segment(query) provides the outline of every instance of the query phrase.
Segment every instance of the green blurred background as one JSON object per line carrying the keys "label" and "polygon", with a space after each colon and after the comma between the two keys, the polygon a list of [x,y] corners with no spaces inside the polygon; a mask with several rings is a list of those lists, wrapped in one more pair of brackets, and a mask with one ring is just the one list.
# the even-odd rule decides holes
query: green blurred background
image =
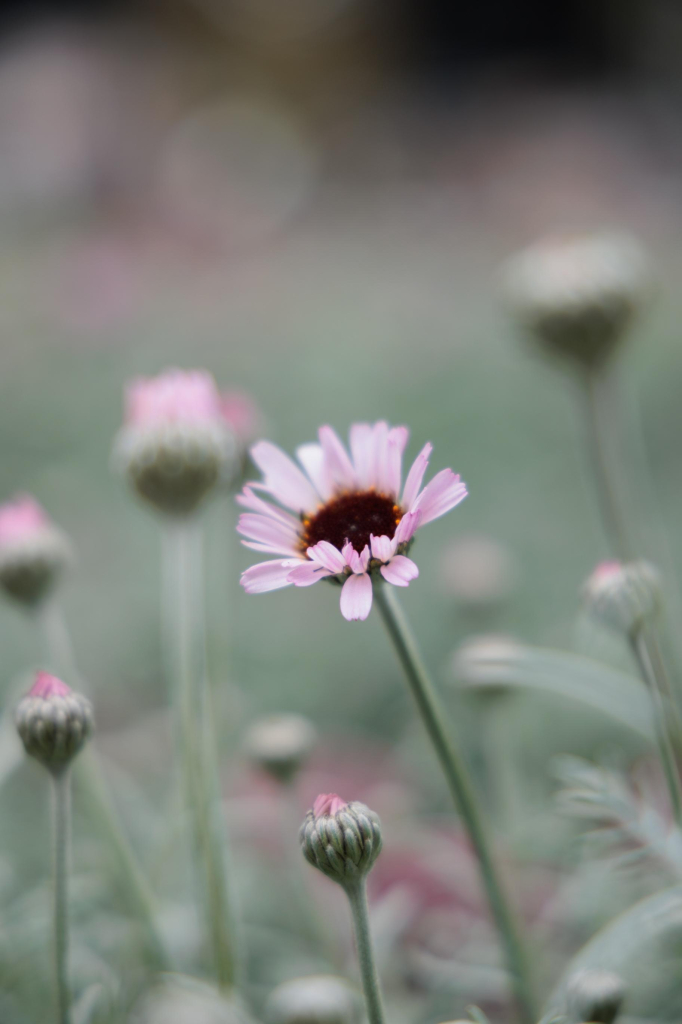
{"label": "green blurred background", "polygon": [[[295,4],[283,26],[265,0],[257,4],[129,5],[117,13],[53,10],[7,23],[0,65],[0,498],[30,491],[72,537],[78,560],[62,591],[79,665],[95,700],[102,749],[147,782],[165,753],[156,728],[166,700],[159,641],[160,525],[110,469],[126,380],[171,366],[208,368],[222,387],[251,393],[267,420],[267,436],[290,451],[329,422],[344,436],[351,421],[383,418],[410,426],[412,457],[427,440],[434,442],[433,470],[451,465],[466,480],[471,494],[461,507],[420,534],[415,553],[422,574],[403,596],[431,667],[445,689],[472,758],[483,755],[482,708],[456,694],[451,652],[471,632],[493,631],[538,644],[580,650],[627,665],[620,649],[580,619],[578,589],[597,561],[609,555],[589,474],[579,407],[570,376],[537,358],[512,329],[499,299],[499,266],[516,248],[550,231],[623,227],[638,234],[653,257],[658,289],[619,360],[624,403],[621,448],[629,456],[644,436],[654,480],[631,479],[631,497],[641,511],[658,504],[671,539],[673,568],[682,569],[680,456],[682,149],[677,65],[682,29],[676,5],[593,5],[599,18],[570,3],[533,38],[535,5],[519,5],[520,26],[505,15],[508,32],[486,33],[472,14],[462,37],[436,3],[418,17],[409,5]],[[233,497],[222,494],[206,511],[210,665],[220,699],[223,751],[236,759],[244,724],[262,712],[293,710],[312,716],[330,747],[399,739],[398,761],[432,808],[447,805],[380,622],[346,623],[331,586],[246,597],[238,573],[254,560],[238,543]],[[509,834],[519,851],[558,855],[566,836],[550,813],[548,761],[556,752],[599,753],[624,739],[575,708],[524,696],[510,703],[502,721],[528,794],[527,821],[548,816],[531,843],[523,816]],[[472,617],[455,597],[442,561],[452,543],[486,537],[502,545],[513,566],[511,591],[490,610]],[[1,673],[7,691],[43,657],[34,623],[6,603],[0,613]],[[32,835],[38,847],[26,859],[38,876],[45,856],[31,798],[36,778],[29,768],[22,786],[1,796],[13,824],[5,831],[4,854],[14,864]]]}

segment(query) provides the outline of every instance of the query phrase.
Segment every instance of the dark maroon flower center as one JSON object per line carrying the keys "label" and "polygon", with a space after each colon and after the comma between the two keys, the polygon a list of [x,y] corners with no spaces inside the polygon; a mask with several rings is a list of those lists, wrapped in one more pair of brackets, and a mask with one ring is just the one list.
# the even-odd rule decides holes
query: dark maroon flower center
{"label": "dark maroon flower center", "polygon": [[402,516],[402,510],[391,497],[372,491],[342,494],[328,502],[315,514],[303,520],[302,546],[304,550],[324,540],[332,544],[340,551],[348,539],[359,554],[370,541],[370,535],[393,537],[397,526]]}

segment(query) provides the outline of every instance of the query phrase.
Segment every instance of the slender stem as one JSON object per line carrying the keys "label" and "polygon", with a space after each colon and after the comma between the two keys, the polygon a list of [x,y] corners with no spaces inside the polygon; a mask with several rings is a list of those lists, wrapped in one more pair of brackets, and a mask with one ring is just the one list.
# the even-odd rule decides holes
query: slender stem
{"label": "slender stem", "polygon": [[235,947],[231,922],[229,893],[224,862],[225,839],[220,807],[211,703],[205,668],[203,621],[200,616],[203,594],[200,584],[200,547],[194,534],[195,524],[182,520],[168,526],[165,550],[172,561],[172,582],[174,591],[173,624],[164,630],[165,636],[173,639],[176,682],[175,698],[179,717],[178,728],[185,799],[192,825],[194,843],[202,870],[204,909],[216,976],[221,987],[228,989],[236,982]]}
{"label": "slender stem", "polygon": [[482,880],[493,916],[503,943],[523,1024],[532,1024],[536,1019],[535,1000],[525,953],[518,926],[503,888],[483,818],[467,768],[446,732],[444,710],[429,676],[408,623],[392,587],[380,584],[375,587],[375,599],[404,671],[455,803],[476,853]]}
{"label": "slender stem", "polygon": [[637,629],[630,637],[633,652],[639,666],[643,679],[649,690],[653,704],[655,725],[661,760],[667,783],[674,817],[678,827],[682,827],[682,785],[669,733],[666,716],[666,709],[661,688],[661,680],[656,670],[656,664],[651,655],[651,647],[644,629]]}
{"label": "slender stem", "polygon": [[596,367],[587,370],[584,379],[584,391],[586,406],[586,417],[588,441],[602,516],[604,523],[617,557],[625,561],[631,559],[635,550],[628,523],[624,514],[623,484],[620,476],[612,433],[615,419],[611,412],[612,400],[610,373],[608,368]]}
{"label": "slender stem", "polygon": [[70,774],[67,770],[52,776],[53,906],[53,927],[54,961],[56,994],[57,1024],[69,1024],[71,999],[68,975],[68,949],[69,941],[68,902],[68,867],[70,832]]}
{"label": "slender stem", "polygon": [[98,758],[89,746],[77,759],[73,768],[76,784],[87,805],[88,812],[97,825],[107,848],[112,854],[117,865],[123,891],[132,912],[139,919],[145,932],[147,948],[154,964],[161,969],[170,969],[170,959],[157,925],[158,909],[156,896],[151,889],[146,877],[116,814],[104,780]]}
{"label": "slender stem", "polygon": [[353,920],[358,958],[369,1024],[384,1024],[385,1018],[380,984],[373,951],[370,929],[365,879],[363,878],[354,886],[349,886],[346,890],[349,899]]}
{"label": "slender stem", "polygon": [[[86,800],[89,814],[98,826],[105,848],[113,853],[118,864],[124,892],[134,913],[142,923],[147,937],[147,946],[155,964],[161,968],[170,968],[169,958],[158,930],[156,899],[114,808],[104,780],[98,759],[92,747],[88,747],[76,760],[73,770],[76,783]],[[44,638],[48,662],[52,669],[72,682],[76,679],[82,682],[76,667],[69,630],[60,608],[53,599],[40,610],[39,621]]]}

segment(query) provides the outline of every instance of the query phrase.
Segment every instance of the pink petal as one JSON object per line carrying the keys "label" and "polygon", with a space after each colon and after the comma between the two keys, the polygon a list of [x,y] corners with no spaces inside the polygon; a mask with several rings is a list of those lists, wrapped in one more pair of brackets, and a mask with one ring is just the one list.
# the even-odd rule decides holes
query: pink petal
{"label": "pink petal", "polygon": [[360,554],[351,547],[347,556],[346,561],[352,572],[359,574],[365,572],[369,563],[370,555],[369,545],[365,545],[363,550]]}
{"label": "pink petal", "polygon": [[288,586],[289,584],[288,576],[292,569],[299,563],[299,559],[277,559],[256,564],[242,573],[240,582],[248,594],[262,593]]}
{"label": "pink petal", "polygon": [[446,469],[438,473],[429,483],[417,498],[413,505],[413,511],[419,510],[422,514],[420,524],[424,525],[449,511],[463,500],[467,495],[466,486],[452,470]]}
{"label": "pink petal", "polygon": [[371,483],[380,492],[388,492],[389,486],[388,441],[388,424],[384,421],[379,421],[374,426],[374,432],[373,441],[374,445],[373,460],[373,471]]}
{"label": "pink petal", "polygon": [[400,489],[402,473],[402,458],[409,436],[409,431],[405,426],[393,427],[389,432],[388,437],[387,470],[387,492],[397,499]]}
{"label": "pink petal", "polygon": [[262,515],[250,513],[245,513],[240,516],[237,527],[237,532],[249,539],[269,546],[276,553],[296,555],[297,549],[298,533],[291,527]]}
{"label": "pink petal", "polygon": [[297,466],[281,449],[268,441],[261,441],[252,447],[250,451],[252,458],[264,475],[264,485],[283,505],[297,512],[314,510],[319,502],[319,498],[311,483]]}
{"label": "pink petal", "polygon": [[393,540],[394,550],[402,543],[406,543],[412,538],[421,522],[422,514],[419,510],[415,512],[409,512],[404,515],[398,525]]}
{"label": "pink petal", "polygon": [[329,542],[325,541],[321,541],[315,545],[307,549],[308,557],[318,562],[332,573],[338,573],[342,572],[346,564],[346,560],[336,547]]}
{"label": "pink petal", "polygon": [[394,552],[392,539],[384,535],[377,537],[370,535],[371,547],[371,552],[373,557],[385,563],[390,559]]}
{"label": "pink petal", "polygon": [[332,573],[318,562],[308,561],[301,563],[291,570],[287,578],[288,581],[296,586],[301,587],[309,586],[332,574]]}
{"label": "pink petal", "polygon": [[433,447],[430,443],[427,443],[417,457],[414,462],[410,470],[406,481],[402,499],[402,504],[408,511],[412,510],[416,498],[419,492],[425,471],[428,466],[429,460]]}
{"label": "pink petal", "polygon": [[235,501],[242,506],[251,510],[258,512],[278,521],[291,526],[295,529],[299,529],[300,521],[281,509],[265,501],[255,494],[250,485],[246,485],[242,493],[236,496]]}
{"label": "pink petal", "polygon": [[386,581],[396,586],[400,586],[404,587],[408,586],[410,581],[418,577],[419,573],[417,565],[410,559],[405,556],[400,555],[396,555],[389,563],[381,568],[380,572]]}
{"label": "pink petal", "polygon": [[373,454],[374,450],[373,439],[373,429],[368,423],[352,424],[350,431],[350,445],[359,489],[367,489],[371,486],[373,479]]}
{"label": "pink petal", "polygon": [[366,619],[371,609],[372,603],[372,584],[369,576],[365,573],[358,575],[351,575],[343,585],[340,601],[340,608],[343,615],[348,621]]}
{"label": "pink petal", "polygon": [[350,566],[355,553],[353,545],[350,541],[346,541],[342,549],[342,555],[344,559],[344,565]]}
{"label": "pink petal", "polygon": [[320,794],[315,800],[313,806],[313,813],[315,817],[328,816],[335,816],[341,808],[342,810],[348,803],[336,794]]}
{"label": "pink petal", "polygon": [[336,486],[343,489],[355,489],[357,485],[357,480],[354,468],[345,448],[334,430],[328,426],[324,426],[319,429],[319,437],[324,453],[326,465],[330,477]]}
{"label": "pink petal", "polygon": [[296,451],[296,455],[322,499],[326,501],[330,498],[333,492],[333,484],[328,471],[322,446],[315,442],[300,446]]}

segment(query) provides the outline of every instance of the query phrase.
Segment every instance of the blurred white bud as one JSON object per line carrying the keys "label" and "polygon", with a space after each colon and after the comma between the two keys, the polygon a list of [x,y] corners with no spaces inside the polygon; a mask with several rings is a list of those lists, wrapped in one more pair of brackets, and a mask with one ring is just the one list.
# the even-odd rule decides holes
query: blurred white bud
{"label": "blurred white bud", "polygon": [[[514,637],[502,634],[485,634],[468,638],[453,653],[451,661],[451,669],[455,680],[458,684],[475,687],[496,693],[508,691],[509,663],[517,660],[525,648]],[[499,687],[495,684],[499,678]]]}
{"label": "blurred white bud", "polygon": [[265,1013],[267,1024],[357,1024],[361,1015],[362,1004],[359,993],[344,979],[330,975],[315,975],[293,979],[284,983],[273,991],[267,1003]]}
{"label": "blurred white bud", "polygon": [[210,986],[195,979],[179,975],[168,975],[144,996],[132,1016],[131,1024],[250,1024],[251,1019],[244,1009],[234,1000],[227,999]]}
{"label": "blurred white bud", "polygon": [[593,619],[613,630],[630,635],[641,627],[656,614],[661,603],[661,580],[657,569],[648,562],[642,560],[630,563],[608,562],[601,563],[588,579],[583,589],[583,598],[586,610]]}
{"label": "blurred white bud", "polygon": [[567,988],[567,1003],[571,1020],[578,1024],[585,1022],[592,1024],[613,1024],[617,1017],[625,997],[625,987],[622,979],[615,972],[599,969],[586,969],[577,973],[569,980]]}
{"label": "blurred white bud", "polygon": [[509,596],[514,585],[515,567],[511,553],[505,546],[491,538],[473,535],[459,538],[448,546],[441,561],[441,578],[445,591],[463,605],[475,611],[501,603]]}
{"label": "blurred white bud", "polygon": [[260,768],[278,780],[284,782],[290,781],[307,760],[315,745],[317,737],[315,727],[307,718],[294,714],[280,714],[266,717],[255,722],[247,732],[244,743],[244,749],[251,760]]}
{"label": "blurred white bud", "polygon": [[620,341],[651,290],[651,276],[647,259],[636,240],[625,234],[599,234],[591,236],[540,241],[513,257],[506,266],[505,291],[509,306],[522,327],[545,349],[556,354],[569,357],[584,365],[593,365],[605,361]]}

